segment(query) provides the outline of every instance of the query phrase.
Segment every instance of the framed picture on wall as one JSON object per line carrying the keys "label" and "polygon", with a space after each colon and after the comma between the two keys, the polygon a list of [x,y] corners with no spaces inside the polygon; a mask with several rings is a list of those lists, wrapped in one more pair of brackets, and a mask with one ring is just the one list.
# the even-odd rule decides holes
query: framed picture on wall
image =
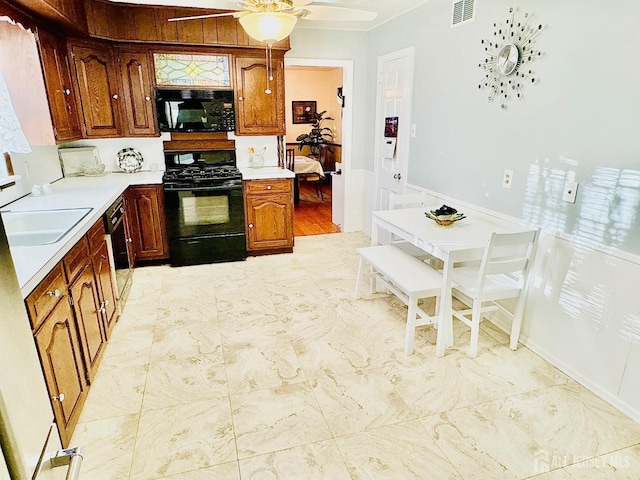
{"label": "framed picture on wall", "polygon": [[316,101],[292,101],[292,124],[309,124],[313,122],[314,116],[316,113]]}

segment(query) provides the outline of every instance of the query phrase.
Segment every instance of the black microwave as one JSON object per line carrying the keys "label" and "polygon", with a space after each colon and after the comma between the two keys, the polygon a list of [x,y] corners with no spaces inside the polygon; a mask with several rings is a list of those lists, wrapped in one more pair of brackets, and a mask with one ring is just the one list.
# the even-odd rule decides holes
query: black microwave
{"label": "black microwave", "polygon": [[163,132],[218,132],[235,131],[234,95],[232,90],[172,89],[156,88],[155,95],[159,130]]}

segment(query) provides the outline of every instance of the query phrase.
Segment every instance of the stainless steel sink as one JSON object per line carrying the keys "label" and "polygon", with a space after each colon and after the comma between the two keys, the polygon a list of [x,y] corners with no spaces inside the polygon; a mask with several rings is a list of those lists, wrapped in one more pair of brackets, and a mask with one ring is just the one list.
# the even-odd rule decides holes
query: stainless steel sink
{"label": "stainless steel sink", "polygon": [[89,207],[78,208],[26,211],[5,211],[1,213],[10,246],[31,246],[51,244],[60,240],[93,209]]}

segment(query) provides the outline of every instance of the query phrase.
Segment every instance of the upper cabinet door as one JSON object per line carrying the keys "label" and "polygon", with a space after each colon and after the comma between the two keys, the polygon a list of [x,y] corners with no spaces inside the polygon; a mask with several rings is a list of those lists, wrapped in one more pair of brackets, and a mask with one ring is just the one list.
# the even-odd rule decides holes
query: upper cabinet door
{"label": "upper cabinet door", "polygon": [[55,136],[57,143],[78,139],[82,137],[71,71],[68,59],[66,44],[61,40],[38,29],[38,42],[46,89]]}
{"label": "upper cabinet door", "polygon": [[158,134],[156,123],[151,77],[151,71],[149,58],[146,52],[138,53],[120,53],[120,69],[123,85],[123,94],[125,125],[125,132],[127,136],[154,136]]}
{"label": "upper cabinet door", "polygon": [[120,83],[113,57],[107,49],[92,48],[75,45],[72,48],[75,71],[84,121],[85,133],[87,137],[120,137],[122,133],[120,126],[120,105],[122,101],[120,93]]}
{"label": "upper cabinet door", "polygon": [[273,58],[273,67],[272,72],[273,80],[269,80],[268,87],[271,93],[266,93],[267,87],[267,67],[265,59],[253,57],[235,57],[235,66],[237,91],[236,106],[236,134],[241,135],[285,135],[284,75],[284,60],[279,58]]}

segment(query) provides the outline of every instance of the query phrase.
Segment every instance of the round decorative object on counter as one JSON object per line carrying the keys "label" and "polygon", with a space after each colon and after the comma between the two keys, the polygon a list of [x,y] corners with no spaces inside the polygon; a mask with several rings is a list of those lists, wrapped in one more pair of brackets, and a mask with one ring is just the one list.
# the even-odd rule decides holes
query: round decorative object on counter
{"label": "round decorative object on counter", "polygon": [[117,153],[118,165],[124,172],[130,173],[134,173],[140,171],[144,160],[142,155],[137,149],[133,148],[124,148]]}

